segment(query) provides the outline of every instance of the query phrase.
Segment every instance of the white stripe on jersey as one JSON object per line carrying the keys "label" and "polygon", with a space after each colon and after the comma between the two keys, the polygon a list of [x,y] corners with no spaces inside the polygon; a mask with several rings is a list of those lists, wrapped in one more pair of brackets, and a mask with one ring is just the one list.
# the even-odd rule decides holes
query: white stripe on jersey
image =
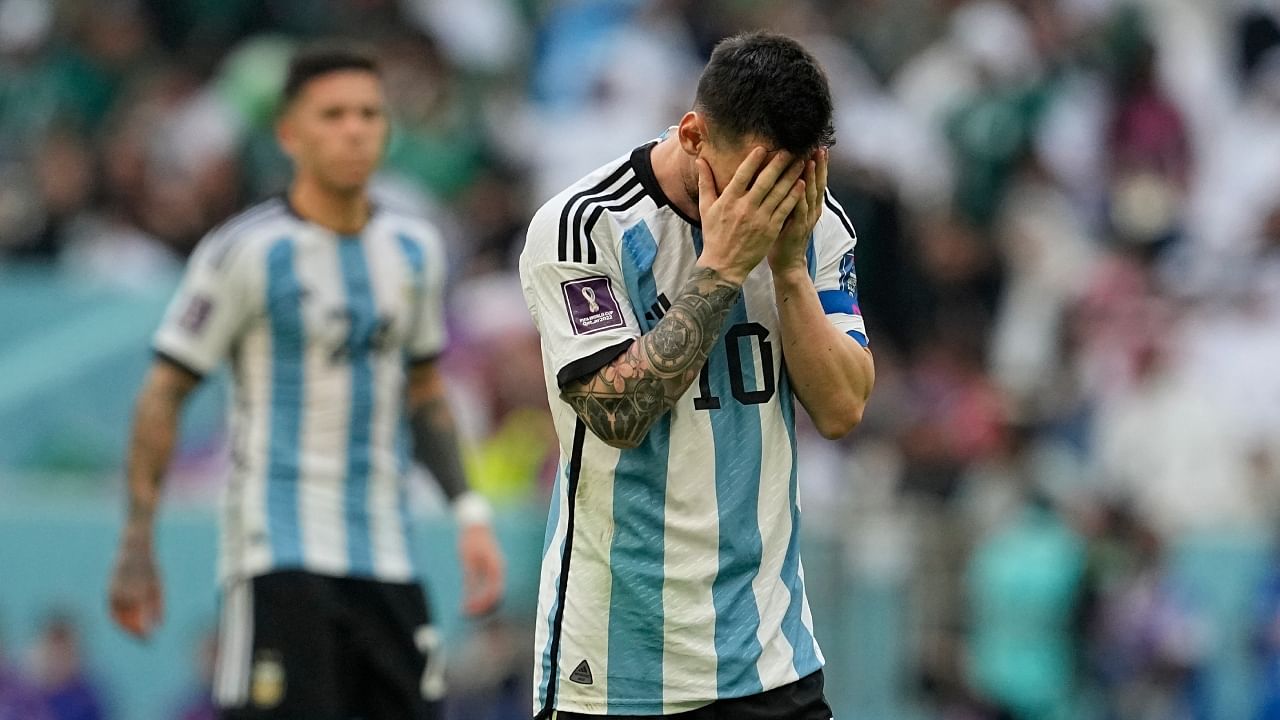
{"label": "white stripe on jersey", "polygon": [[[751,585],[760,619],[757,637],[761,646],[761,655],[756,664],[760,677],[782,684],[800,679],[793,666],[794,652],[784,635],[776,630],[782,625],[791,595],[782,580],[781,573],[791,531],[789,487],[787,483],[762,483],[759,492],[757,511],[761,533],[762,555],[759,570]],[[765,448],[761,460],[761,477],[790,477],[792,463],[788,447]],[[758,281],[768,285],[770,293],[745,295],[748,317],[766,317],[773,311],[772,296],[772,281],[767,268],[761,266],[753,273]],[[761,437],[788,438],[788,433],[779,403],[759,404]],[[756,375],[754,388],[764,387],[762,373],[764,359],[759,344],[752,343]],[[780,353],[781,339],[772,343],[775,353]],[[780,358],[766,358],[777,367],[781,366]]]}
{"label": "white stripe on jersey", "polygon": [[220,707],[228,708],[241,706],[247,701],[249,693],[253,646],[254,624],[252,581],[248,579],[234,581],[224,592],[222,600],[223,604],[219,630],[219,645],[214,684],[215,700]]}
{"label": "white stripe on jersey", "polygon": [[[305,357],[305,378],[300,447],[301,475],[307,478],[307,487],[298,489],[298,514],[305,567],[318,573],[335,576],[345,575],[350,568],[344,496],[348,450],[349,417],[352,398],[352,377],[350,372],[334,372],[332,355],[324,352],[306,352]],[[332,334],[324,329],[329,319],[320,315],[320,308],[340,308],[347,305],[336,242],[301,245],[295,241],[295,267],[308,294],[303,310],[309,342],[339,343],[340,339],[330,335],[343,332],[343,326],[336,326]]]}
{"label": "white stripe on jersey", "polygon": [[[608,710],[597,697],[607,697],[609,680],[609,638],[612,577],[608,570],[612,539],[615,531],[613,514],[595,511],[613,506],[614,480],[611,470],[621,451],[599,442],[583,448],[592,458],[583,465],[602,469],[593,474],[585,472],[579,478],[571,549],[570,580],[576,591],[568,598],[565,613],[569,628],[561,633],[559,697],[588,709],[583,711],[601,714]],[[593,682],[590,686],[566,681],[584,659],[592,671]],[[560,522],[567,523],[569,513],[565,512]]]}
{"label": "white stripe on jersey", "polygon": [[[408,542],[408,528],[404,526],[407,516],[400,458],[394,453],[380,453],[374,460],[373,474],[378,478],[398,478],[396,482],[370,482],[368,499],[371,515],[375,571],[380,576],[407,577],[412,575]],[[408,261],[399,247],[385,252],[373,254],[369,257],[369,269],[373,281],[374,299],[381,313],[389,313],[411,290],[413,283],[405,283],[403,271]],[[402,358],[388,355],[375,364],[375,402],[377,408],[395,408],[401,405],[402,385],[378,379],[392,377],[401,372]],[[378,412],[373,419],[372,440],[375,447],[396,448],[401,416],[395,412]]]}
{"label": "white stripe on jersey", "polygon": [[[687,464],[678,480],[668,477],[666,504],[666,532],[664,536],[664,558],[666,578],[663,589],[663,605],[674,610],[664,614],[663,682],[668,686],[683,685],[703,697],[714,697],[717,693],[717,666],[715,648],[715,616],[711,585],[707,581],[707,566],[718,554],[718,511],[716,494],[706,490],[715,486],[715,463],[709,462]],[[692,394],[679,400],[681,411],[688,413],[693,429],[690,436],[699,438],[712,437],[710,413],[694,413]],[[689,708],[664,705],[664,712],[672,714]]]}

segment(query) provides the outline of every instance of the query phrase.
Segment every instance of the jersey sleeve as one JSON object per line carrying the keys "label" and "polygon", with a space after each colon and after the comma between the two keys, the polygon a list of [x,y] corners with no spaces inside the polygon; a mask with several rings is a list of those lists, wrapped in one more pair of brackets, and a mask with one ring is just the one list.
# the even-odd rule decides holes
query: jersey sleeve
{"label": "jersey sleeve", "polygon": [[814,283],[823,309],[828,319],[834,326],[854,339],[864,347],[868,346],[868,339],[858,300],[855,261],[856,232],[840,205],[828,191],[824,199],[825,207],[814,233]]}
{"label": "jersey sleeve", "polygon": [[235,237],[215,232],[201,241],[189,261],[182,280],[153,339],[153,348],[159,356],[199,376],[212,372],[226,356],[259,303],[261,293],[254,291],[253,268],[246,262],[250,253],[238,244]]}
{"label": "jersey sleeve", "polygon": [[[613,222],[599,222],[592,237],[582,237],[571,229],[561,227],[561,210],[553,203],[538,211],[531,223],[520,262],[521,283],[526,302],[540,335],[545,358],[550,364],[560,387],[604,367],[628,347],[641,333],[625,290],[626,286],[612,249]],[[593,251],[573,253],[573,246],[593,245]]]}
{"label": "jersey sleeve", "polygon": [[443,241],[437,232],[427,225],[419,232],[420,238],[407,241],[414,244],[405,247],[420,281],[415,295],[414,320],[405,346],[410,362],[422,362],[434,359],[442,353],[448,340],[445,307],[445,294],[447,278],[447,258]]}

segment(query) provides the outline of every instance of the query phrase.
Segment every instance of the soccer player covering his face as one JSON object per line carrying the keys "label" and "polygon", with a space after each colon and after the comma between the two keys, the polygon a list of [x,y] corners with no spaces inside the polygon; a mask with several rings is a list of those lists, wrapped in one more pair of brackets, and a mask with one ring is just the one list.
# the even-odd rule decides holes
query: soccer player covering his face
{"label": "soccer player covering his face", "polygon": [[532,219],[519,267],[526,300],[541,334],[547,386],[562,454],[544,548],[535,650],[535,711],[540,718],[582,716],[826,720],[830,717],[799,556],[795,403],[798,399],[825,438],[844,437],[859,421],[875,375],[856,295],[853,227],[826,187],[832,104],[825,75],[811,55],[787,37],[755,32],[720,42],[700,79],[694,108],[661,137],[598,169],[547,202]]}
{"label": "soccer player covering his face", "polygon": [[365,189],[380,160],[389,129],[377,67],[365,56],[342,51],[312,51],[295,58],[286,81],[278,137],[296,170],[288,195],[251,208],[211,233],[197,249],[154,342],[156,358],[139,396],[128,462],[129,512],[110,589],[111,613],[126,631],[145,638],[162,618],[162,589],[153,555],[153,522],[184,401],[200,379],[228,358],[232,377],[232,461],[224,503],[220,553],[221,619],[215,698],[225,719],[432,720],[438,717],[444,677],[435,650],[438,640],[410,560],[405,485],[410,455],[429,468],[458,514],[467,611],[483,614],[494,607],[502,593],[502,564],[483,500],[468,491],[454,429],[435,360],[444,345],[442,244],[432,227],[413,216],[372,204]]}

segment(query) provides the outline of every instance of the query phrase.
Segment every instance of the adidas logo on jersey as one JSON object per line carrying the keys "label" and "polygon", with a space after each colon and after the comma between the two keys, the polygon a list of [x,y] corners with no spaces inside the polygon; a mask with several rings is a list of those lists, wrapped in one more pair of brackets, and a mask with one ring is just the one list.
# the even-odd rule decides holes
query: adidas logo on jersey
{"label": "adidas logo on jersey", "polygon": [[577,684],[589,685],[593,684],[593,676],[590,668],[585,658],[577,666],[570,675],[569,679]]}

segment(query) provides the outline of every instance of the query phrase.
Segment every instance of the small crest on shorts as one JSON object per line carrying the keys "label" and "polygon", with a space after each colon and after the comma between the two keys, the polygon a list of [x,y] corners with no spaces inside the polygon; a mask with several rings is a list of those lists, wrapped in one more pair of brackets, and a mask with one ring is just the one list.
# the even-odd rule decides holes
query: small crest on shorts
{"label": "small crest on shorts", "polygon": [[581,661],[570,675],[569,679],[577,684],[589,685],[593,684],[593,676],[588,663],[585,659]]}
{"label": "small crest on shorts", "polygon": [[279,705],[284,698],[286,683],[285,670],[279,654],[275,652],[263,650],[256,653],[251,678],[251,699],[255,707],[266,709],[273,708]]}

